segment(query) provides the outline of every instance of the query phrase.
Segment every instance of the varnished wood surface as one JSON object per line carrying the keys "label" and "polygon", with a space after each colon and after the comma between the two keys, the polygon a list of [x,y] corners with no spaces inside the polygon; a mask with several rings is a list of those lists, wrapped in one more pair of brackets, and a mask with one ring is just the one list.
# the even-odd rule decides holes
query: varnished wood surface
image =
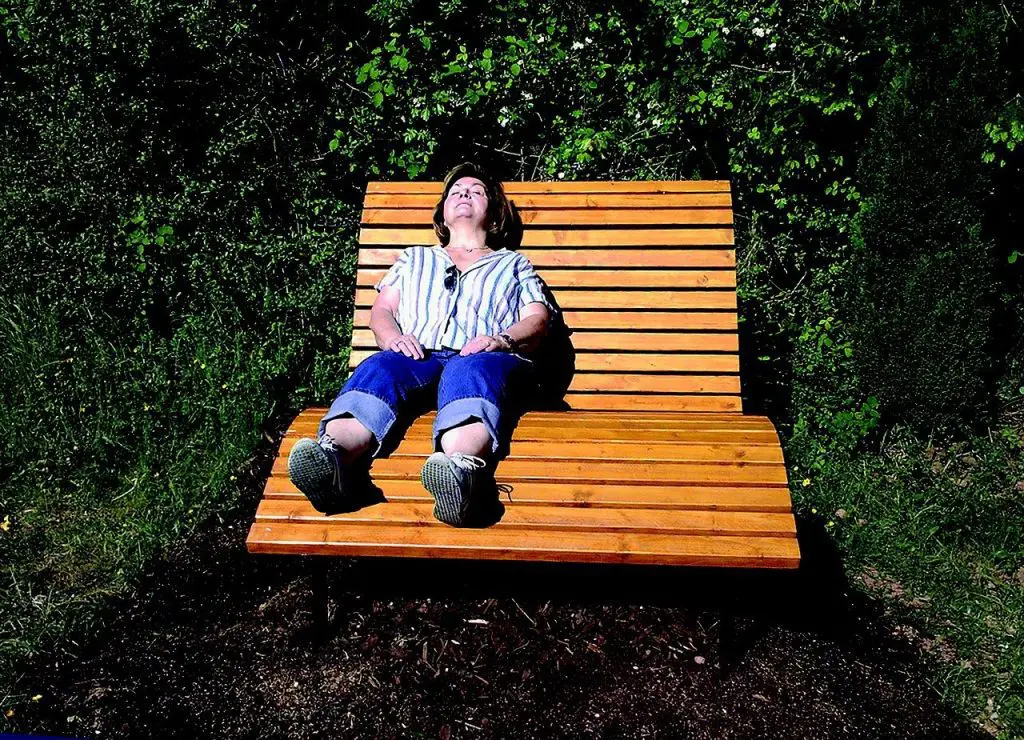
{"label": "varnished wood surface", "polygon": [[[431,411],[413,422],[393,455],[375,462],[371,474],[386,500],[355,511],[327,516],[315,511],[287,477],[287,456],[299,438],[315,436],[326,407],[309,408],[298,415],[284,436],[246,543],[251,552],[265,553],[594,562],[758,568],[796,568],[800,557],[784,459],[775,428],[767,418],[742,415],[732,204],[729,182],[723,181],[506,183],[506,193],[517,205],[525,228],[520,252],[529,258],[555,294],[574,352],[574,374],[564,399],[572,411],[529,411],[515,428],[508,457],[499,463],[496,478],[507,490],[501,520],[486,529],[456,529],[434,520],[432,499],[419,482],[420,466],[434,448]],[[375,285],[406,246],[436,244],[430,221],[442,183],[369,183],[361,223],[351,361],[353,366],[378,350],[368,323]]]}
{"label": "varnished wood surface", "polygon": [[780,568],[795,568],[799,561],[784,464],[775,431],[769,419],[729,414],[638,413],[626,421],[613,412],[528,412],[516,427],[509,456],[499,464],[496,479],[509,488],[501,520],[485,530],[458,530],[437,522],[432,515],[432,500],[419,481],[419,469],[432,448],[433,412],[420,417],[407,429],[404,440],[389,458],[375,461],[371,475],[387,500],[356,511],[326,516],[314,510],[287,477],[287,455],[300,437],[313,436],[326,408],[311,408],[297,416],[284,438],[249,535],[248,546],[252,552],[604,562]]}

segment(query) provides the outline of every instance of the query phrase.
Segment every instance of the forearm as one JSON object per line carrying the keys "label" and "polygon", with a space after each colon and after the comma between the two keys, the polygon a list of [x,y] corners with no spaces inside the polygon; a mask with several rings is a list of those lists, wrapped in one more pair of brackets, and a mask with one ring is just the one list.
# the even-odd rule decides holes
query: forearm
{"label": "forearm", "polygon": [[536,348],[547,333],[549,324],[549,317],[545,315],[532,315],[525,317],[502,332],[510,336],[517,343],[519,353],[527,353]]}
{"label": "forearm", "polygon": [[383,307],[373,307],[371,311],[369,326],[373,332],[377,346],[381,349],[387,349],[396,338],[403,334],[391,310]]}

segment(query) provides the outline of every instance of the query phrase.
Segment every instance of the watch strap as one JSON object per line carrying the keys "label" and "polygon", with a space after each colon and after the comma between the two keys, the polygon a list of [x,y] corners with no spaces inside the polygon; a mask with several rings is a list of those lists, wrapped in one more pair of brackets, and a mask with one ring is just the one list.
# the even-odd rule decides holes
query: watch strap
{"label": "watch strap", "polygon": [[506,333],[499,333],[498,336],[502,341],[506,343],[508,347],[510,352],[515,353],[518,351],[518,343],[511,336]]}

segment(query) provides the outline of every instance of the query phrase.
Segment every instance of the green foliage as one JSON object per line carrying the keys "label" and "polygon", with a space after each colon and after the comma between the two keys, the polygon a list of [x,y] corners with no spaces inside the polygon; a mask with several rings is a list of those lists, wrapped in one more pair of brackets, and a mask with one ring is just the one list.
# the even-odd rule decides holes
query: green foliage
{"label": "green foliage", "polygon": [[[990,421],[994,402],[992,332],[999,280],[993,239],[983,233],[983,203],[993,184],[976,162],[984,141],[976,123],[985,107],[981,91],[988,89],[985,38],[978,33],[970,49],[978,64],[963,64],[962,38],[929,48],[935,59],[931,67],[908,67],[879,100],[879,122],[860,160],[860,179],[871,193],[854,220],[855,246],[849,279],[849,321],[858,351],[855,364],[862,384],[873,389],[887,413],[927,433],[932,429],[947,432],[970,423]],[[923,14],[916,19],[923,24],[935,20]]]}
{"label": "green foliage", "polygon": [[770,414],[787,436],[789,458],[806,473],[852,457],[896,424],[939,425],[959,435],[1017,398],[1024,381],[1024,250],[1019,239],[1022,189],[1020,17],[1009,23],[1001,3],[907,6],[855,2],[726,4],[721,0],[473,4],[459,0],[424,5],[403,0],[263,6],[143,0],[126,5],[100,0],[44,5],[28,0],[7,0],[0,8],[9,71],[0,84],[7,143],[0,150],[0,271],[5,279],[0,393],[4,393],[0,514],[13,522],[0,547],[13,569],[4,619],[19,626],[0,646],[6,661],[89,619],[104,594],[128,587],[147,555],[239,495],[230,478],[251,452],[261,423],[276,410],[329,401],[346,374],[356,236],[366,179],[438,179],[457,161],[479,160],[505,179],[729,179],[733,187],[746,410]]}

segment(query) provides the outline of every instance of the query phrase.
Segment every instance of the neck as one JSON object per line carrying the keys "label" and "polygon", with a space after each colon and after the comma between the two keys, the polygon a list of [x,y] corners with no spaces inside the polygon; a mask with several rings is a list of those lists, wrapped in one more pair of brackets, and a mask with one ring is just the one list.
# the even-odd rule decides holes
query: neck
{"label": "neck", "polygon": [[486,231],[471,224],[461,223],[457,223],[450,228],[450,238],[447,247],[454,250],[471,251],[490,251],[486,244],[486,239],[487,235]]}

